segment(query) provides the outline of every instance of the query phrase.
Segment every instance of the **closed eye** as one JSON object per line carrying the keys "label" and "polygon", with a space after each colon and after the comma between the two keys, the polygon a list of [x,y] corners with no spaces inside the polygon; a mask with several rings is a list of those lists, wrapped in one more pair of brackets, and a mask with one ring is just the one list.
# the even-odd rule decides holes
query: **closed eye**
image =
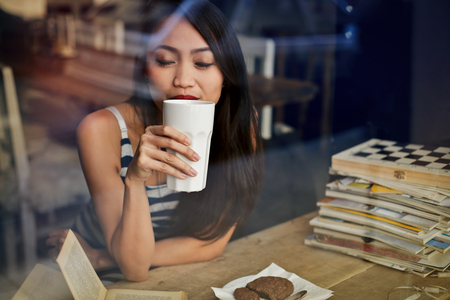
{"label": "closed eye", "polygon": [[162,60],[157,59],[154,61],[156,61],[158,65],[163,66],[161,67],[169,66],[175,63],[174,61]]}
{"label": "closed eye", "polygon": [[202,69],[206,69],[211,66],[215,64],[216,63],[206,63],[198,62],[194,64],[196,65],[196,66]]}

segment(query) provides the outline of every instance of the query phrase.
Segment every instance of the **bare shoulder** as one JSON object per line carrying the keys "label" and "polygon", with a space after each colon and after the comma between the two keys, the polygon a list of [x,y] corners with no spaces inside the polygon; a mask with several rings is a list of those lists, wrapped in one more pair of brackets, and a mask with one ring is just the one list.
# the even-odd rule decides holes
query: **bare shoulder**
{"label": "bare shoulder", "polygon": [[90,132],[101,131],[107,129],[115,119],[114,115],[110,111],[106,109],[101,109],[87,115],[80,123],[77,129],[77,134],[81,134]]}
{"label": "bare shoulder", "polygon": [[91,144],[92,146],[102,144],[117,143],[120,139],[120,130],[118,122],[113,113],[106,109],[102,109],[89,114],[85,117],[80,123],[77,128],[77,139],[80,146],[85,143]]}
{"label": "bare shoulder", "polygon": [[113,113],[106,109],[101,109],[88,115],[82,120],[77,129],[77,138],[78,148],[82,165],[87,179],[93,180],[96,170],[103,170],[102,179],[108,171],[106,170],[111,170],[111,174],[115,174],[120,168],[120,162],[121,146],[120,141],[121,137],[120,128],[117,120]]}

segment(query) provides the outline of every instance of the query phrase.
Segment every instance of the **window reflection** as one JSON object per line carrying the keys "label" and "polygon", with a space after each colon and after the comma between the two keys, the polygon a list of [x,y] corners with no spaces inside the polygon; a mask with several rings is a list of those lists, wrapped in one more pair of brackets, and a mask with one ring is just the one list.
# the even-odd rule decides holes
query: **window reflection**
{"label": "window reflection", "polygon": [[[261,56],[254,55],[246,61],[249,73],[255,75],[250,81],[261,124],[268,130],[264,140],[265,156],[265,178],[257,205],[246,226],[234,235],[235,239],[318,209],[315,203],[324,197],[331,155],[373,138],[404,142],[450,145],[449,98],[449,19],[450,5],[445,1],[433,1],[433,5],[423,1],[383,0],[307,0],[303,1],[287,0],[239,0],[229,1],[213,0],[214,4],[224,12],[241,38],[252,40],[243,52],[254,53],[270,44],[273,49]],[[69,225],[78,211],[90,198],[78,159],[75,139],[76,127],[88,113],[126,100],[133,91],[132,75],[135,57],[147,37],[139,35],[139,12],[144,1],[86,1],[15,1],[0,0],[0,60],[3,70],[10,66],[13,76],[2,74],[1,104],[1,143],[0,212],[1,216],[0,267],[3,277],[25,270],[34,262],[48,260],[44,242],[49,230]],[[21,152],[30,170],[26,185],[27,197],[24,205],[19,199],[20,165],[16,151]],[[14,84],[21,125],[19,132],[13,126],[11,109],[8,105],[10,82]],[[12,289],[0,285],[0,294],[13,295]],[[24,145],[17,147],[16,139],[24,139]]]}

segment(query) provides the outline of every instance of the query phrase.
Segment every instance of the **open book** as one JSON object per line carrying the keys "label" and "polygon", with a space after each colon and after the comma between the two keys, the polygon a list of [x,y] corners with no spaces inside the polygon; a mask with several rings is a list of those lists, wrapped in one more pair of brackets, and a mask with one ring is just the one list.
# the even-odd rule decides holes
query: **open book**
{"label": "open book", "polygon": [[188,300],[187,294],[183,291],[155,291],[120,289],[115,289],[107,290],[98,276],[73,232],[69,231],[63,246],[56,260],[62,272],[60,272],[44,265],[37,264],[15,295],[12,300],[33,299],[42,299],[51,300],[56,299],[95,300],[133,300],[137,299],[156,300]]}

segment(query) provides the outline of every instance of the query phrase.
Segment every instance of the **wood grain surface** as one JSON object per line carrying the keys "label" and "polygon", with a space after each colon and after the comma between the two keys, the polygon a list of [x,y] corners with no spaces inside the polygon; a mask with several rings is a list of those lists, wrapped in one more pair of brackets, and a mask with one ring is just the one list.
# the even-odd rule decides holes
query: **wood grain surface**
{"label": "wood grain surface", "polygon": [[304,239],[312,233],[312,229],[307,222],[318,214],[314,212],[306,215],[234,241],[229,244],[222,256],[213,260],[206,262],[159,268],[149,271],[149,278],[143,282],[137,282],[121,281],[108,286],[107,289],[120,288],[157,290],[183,290],[187,292],[190,299],[217,299],[210,287],[222,287],[227,283],[233,280],[244,276],[256,274],[273,263],[323,288],[330,288],[372,267],[375,264],[341,254],[322,250],[303,245]]}

